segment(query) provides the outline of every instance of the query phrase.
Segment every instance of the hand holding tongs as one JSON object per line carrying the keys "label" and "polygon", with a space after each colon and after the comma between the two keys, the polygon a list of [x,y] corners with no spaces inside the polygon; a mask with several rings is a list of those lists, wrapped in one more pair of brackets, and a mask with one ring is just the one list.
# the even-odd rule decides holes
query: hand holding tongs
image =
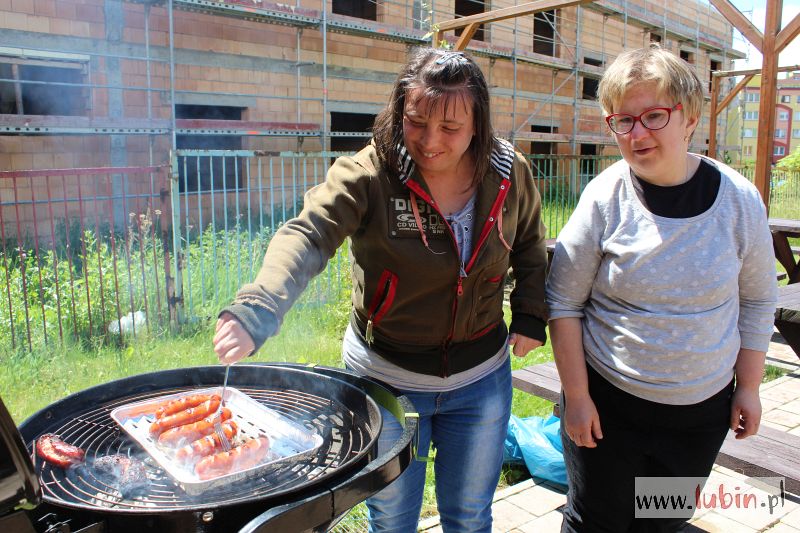
{"label": "hand holding tongs", "polygon": [[224,451],[230,451],[231,447],[231,444],[229,440],[225,435],[221,425],[221,416],[225,401],[225,393],[226,391],[229,373],[232,364],[225,365],[225,371],[222,391],[221,394],[221,400],[217,411],[214,416],[214,430],[220,441],[222,447]]}

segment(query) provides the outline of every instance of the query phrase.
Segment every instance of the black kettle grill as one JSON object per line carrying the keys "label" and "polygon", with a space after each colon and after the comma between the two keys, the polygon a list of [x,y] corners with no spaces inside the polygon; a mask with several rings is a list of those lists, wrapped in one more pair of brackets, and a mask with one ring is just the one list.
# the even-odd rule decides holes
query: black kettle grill
{"label": "black kettle grill", "polygon": [[[150,468],[148,490],[134,496],[123,496],[85,472],[79,475],[43,463],[34,453],[35,440],[44,433],[54,433],[86,451],[87,459],[113,454],[142,455],[140,446],[123,432],[108,415],[115,407],[162,395],[222,384],[224,367],[214,366],[162,371],[129,377],[86,389],[45,407],[16,427],[0,398],[0,531],[27,533],[140,533],[144,531],[175,532],[281,532],[327,531],[347,511],[396,479],[412,461],[417,422],[411,402],[382,385],[342,369],[288,364],[257,364],[232,366],[229,381],[248,396],[323,435],[323,445],[311,456],[261,477],[193,496],[186,493],[162,469]],[[375,445],[382,426],[381,407],[399,419],[406,429],[392,449],[378,456]]]}

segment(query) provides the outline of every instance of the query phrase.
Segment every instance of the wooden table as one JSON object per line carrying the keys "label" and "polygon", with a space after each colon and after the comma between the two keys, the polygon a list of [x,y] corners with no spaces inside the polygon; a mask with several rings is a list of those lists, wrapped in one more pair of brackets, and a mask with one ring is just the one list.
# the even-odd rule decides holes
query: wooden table
{"label": "wooden table", "polygon": [[797,283],[789,285],[778,287],[778,301],[775,316],[775,325],[781,334],[798,357],[800,357],[800,283]]}
{"label": "wooden table", "polygon": [[774,250],[776,258],[786,270],[788,275],[788,283],[792,284],[800,282],[800,265],[796,259],[788,241],[789,237],[800,237],[800,220],[769,218],[769,225],[772,233]]}

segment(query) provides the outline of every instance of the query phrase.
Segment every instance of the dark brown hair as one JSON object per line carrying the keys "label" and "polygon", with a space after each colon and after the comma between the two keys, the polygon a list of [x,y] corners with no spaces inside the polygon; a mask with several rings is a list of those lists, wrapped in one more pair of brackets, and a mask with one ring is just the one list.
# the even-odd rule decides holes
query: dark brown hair
{"label": "dark brown hair", "polygon": [[388,104],[376,117],[373,130],[373,138],[379,158],[392,175],[398,175],[399,144],[403,141],[403,115],[408,91],[421,88],[418,100],[428,100],[429,105],[434,106],[440,103],[446,107],[456,104],[455,98],[472,103],[474,126],[474,136],[468,149],[475,163],[475,172],[472,183],[477,185],[488,171],[491,153],[495,143],[490,114],[489,91],[484,75],[475,61],[466,53],[432,48],[418,48],[413,50],[407,63],[401,70],[393,86]]}

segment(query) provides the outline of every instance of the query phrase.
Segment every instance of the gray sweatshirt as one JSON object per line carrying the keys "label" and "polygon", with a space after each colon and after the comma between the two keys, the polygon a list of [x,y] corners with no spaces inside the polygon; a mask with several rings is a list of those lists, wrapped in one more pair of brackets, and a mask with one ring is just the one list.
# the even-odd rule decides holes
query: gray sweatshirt
{"label": "gray sweatshirt", "polygon": [[647,211],[634,190],[629,165],[620,160],[590,182],[581,196],[577,208],[559,235],[545,291],[551,319],[574,317],[582,318],[583,342],[587,362],[613,385],[640,398],[667,404],[686,405],[699,402],[720,391],[731,379],[740,347],[766,352],[772,332],[776,299],[775,261],[765,208],[755,187],[731,168],[712,161],[721,171],[721,181],[717,197],[710,209],[695,217],[680,219],[659,217]]}

